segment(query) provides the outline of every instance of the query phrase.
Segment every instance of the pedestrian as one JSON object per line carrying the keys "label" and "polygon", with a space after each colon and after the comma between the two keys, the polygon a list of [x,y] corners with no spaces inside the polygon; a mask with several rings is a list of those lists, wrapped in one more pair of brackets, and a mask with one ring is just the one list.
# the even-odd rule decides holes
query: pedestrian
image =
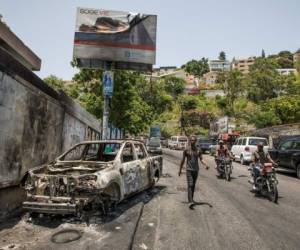
{"label": "pedestrian", "polygon": [[193,204],[194,200],[193,199],[195,187],[198,175],[199,169],[199,164],[198,160],[200,159],[201,163],[205,166],[208,171],[209,167],[203,160],[201,151],[197,149],[196,145],[197,139],[195,136],[191,136],[190,139],[190,146],[186,148],[183,152],[183,156],[181,161],[178,175],[180,176],[186,158],[187,161],[186,166],[187,185],[188,189],[188,202]]}

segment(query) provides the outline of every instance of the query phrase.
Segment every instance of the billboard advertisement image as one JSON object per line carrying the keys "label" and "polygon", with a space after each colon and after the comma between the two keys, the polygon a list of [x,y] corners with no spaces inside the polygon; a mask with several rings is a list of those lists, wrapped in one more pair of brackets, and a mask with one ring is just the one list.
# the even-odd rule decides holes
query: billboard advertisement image
{"label": "billboard advertisement image", "polygon": [[78,8],[77,11],[73,56],[76,60],[79,67],[94,68],[101,68],[105,62],[114,62],[114,67],[118,69],[146,70],[151,70],[154,63],[155,65],[156,47],[156,37],[157,15],[149,15],[120,11],[102,10],[86,8]]}

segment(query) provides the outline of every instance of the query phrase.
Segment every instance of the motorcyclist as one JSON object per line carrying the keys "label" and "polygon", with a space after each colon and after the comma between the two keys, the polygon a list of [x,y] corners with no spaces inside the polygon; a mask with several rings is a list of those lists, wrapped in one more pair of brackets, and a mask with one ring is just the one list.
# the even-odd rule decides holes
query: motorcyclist
{"label": "motorcyclist", "polygon": [[223,140],[220,140],[218,145],[217,145],[215,157],[216,165],[217,170],[219,171],[219,165],[221,160],[220,159],[221,157],[225,157],[226,160],[230,160],[232,157],[229,150],[227,146],[224,142]]}
{"label": "motorcyclist", "polygon": [[256,190],[256,181],[257,177],[259,177],[261,170],[265,163],[271,163],[275,166],[277,166],[277,163],[273,160],[269,154],[269,153],[264,151],[264,144],[261,142],[257,144],[257,150],[252,154],[252,158],[253,166],[252,164],[253,170],[253,190]]}

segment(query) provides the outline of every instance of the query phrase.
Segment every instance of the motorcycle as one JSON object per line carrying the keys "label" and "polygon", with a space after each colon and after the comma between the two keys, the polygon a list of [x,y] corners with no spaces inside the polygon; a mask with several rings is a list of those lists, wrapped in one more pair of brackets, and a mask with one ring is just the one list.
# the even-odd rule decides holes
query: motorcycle
{"label": "motorcycle", "polygon": [[[278,181],[276,177],[276,171],[272,163],[265,163],[264,165],[260,164],[252,165],[252,167],[247,168],[250,172],[253,179],[249,181],[250,183],[254,184],[256,188],[255,192],[263,196],[268,197],[269,200],[275,203],[277,203],[278,199],[278,191],[277,184],[278,186]],[[256,168],[260,170],[260,172],[259,176],[255,180],[254,175],[255,177],[254,168]]]}
{"label": "motorcycle", "polygon": [[218,158],[217,170],[221,178],[225,177],[225,178],[227,181],[231,181],[231,176],[233,167],[232,166],[232,161],[230,159],[226,158],[223,156],[222,156]]}

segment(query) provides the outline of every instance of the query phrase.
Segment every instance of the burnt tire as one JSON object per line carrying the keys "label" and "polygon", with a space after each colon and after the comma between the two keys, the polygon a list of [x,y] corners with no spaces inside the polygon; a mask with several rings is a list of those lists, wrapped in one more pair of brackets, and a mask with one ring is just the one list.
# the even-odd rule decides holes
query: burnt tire
{"label": "burnt tire", "polygon": [[119,186],[115,183],[114,183],[105,188],[102,195],[104,199],[103,202],[103,212],[105,215],[109,213],[111,211],[116,209],[116,207],[120,200],[120,190]]}

